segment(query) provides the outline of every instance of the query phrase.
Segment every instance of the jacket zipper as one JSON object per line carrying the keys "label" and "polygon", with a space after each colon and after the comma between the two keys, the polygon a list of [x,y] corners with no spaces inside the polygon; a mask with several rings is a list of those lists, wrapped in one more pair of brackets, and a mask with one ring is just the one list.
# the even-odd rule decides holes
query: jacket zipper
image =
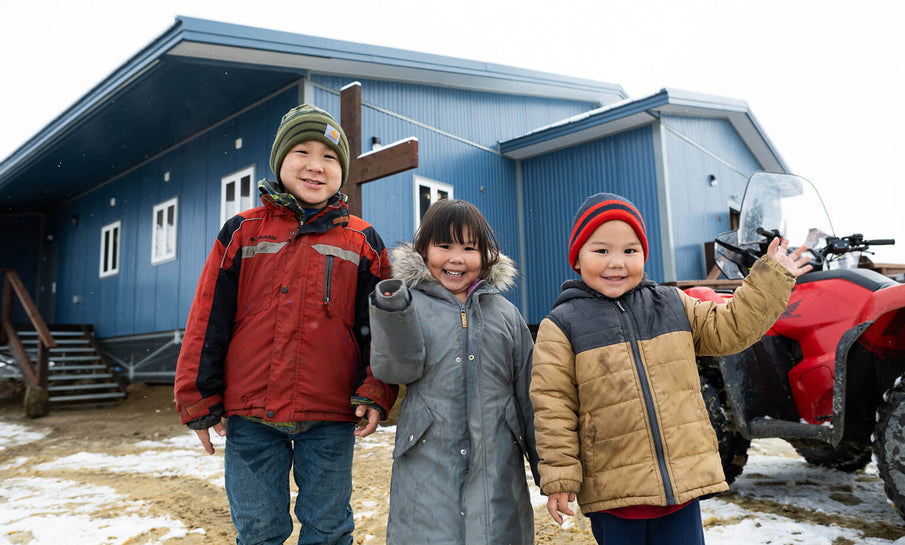
{"label": "jacket zipper", "polygon": [[621,312],[620,317],[628,333],[632,349],[636,369],[638,373],[646,410],[650,423],[659,469],[664,485],[664,490],[666,497],[667,505],[675,505],[676,502],[673,489],[666,464],[663,445],[659,427],[659,421],[657,417],[646,372],[642,362],[638,341],[631,317],[626,309],[619,300],[615,300],[615,304]]}
{"label": "jacket zipper", "polygon": [[323,302],[325,306],[329,306],[330,304],[332,289],[331,285],[332,281],[332,277],[333,255],[327,255],[326,258],[325,277],[324,286]]}

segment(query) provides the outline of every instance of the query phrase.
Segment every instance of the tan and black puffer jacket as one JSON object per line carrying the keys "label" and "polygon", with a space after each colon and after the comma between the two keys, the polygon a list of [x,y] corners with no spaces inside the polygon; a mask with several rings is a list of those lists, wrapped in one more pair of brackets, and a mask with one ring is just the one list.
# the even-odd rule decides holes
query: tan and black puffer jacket
{"label": "tan and black puffer jacket", "polygon": [[546,495],[558,492],[576,492],[583,513],[640,505],[678,505],[703,495],[727,490],[715,437],[701,393],[695,356],[735,354],[756,342],[785,310],[795,277],[773,259],[767,257],[760,259],[728,304],[698,301],[675,287],[660,286],[645,278],[639,286],[615,300],[604,297],[579,280],[567,281],[550,314],[541,322],[534,352],[530,396],[534,407],[541,490]]}

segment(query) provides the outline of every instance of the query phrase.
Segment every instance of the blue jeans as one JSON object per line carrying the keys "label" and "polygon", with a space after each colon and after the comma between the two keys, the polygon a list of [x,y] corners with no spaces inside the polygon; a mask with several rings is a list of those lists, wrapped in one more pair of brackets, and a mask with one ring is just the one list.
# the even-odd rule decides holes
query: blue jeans
{"label": "blue jeans", "polygon": [[295,514],[301,524],[298,545],[351,545],[354,526],[350,501],[352,489],[352,464],[354,448],[354,422],[300,422],[295,429],[287,432],[238,416],[228,418],[225,452],[225,485],[233,522],[237,531],[237,545],[282,545],[293,531],[293,521],[289,512],[290,494],[288,475],[291,468],[299,492],[295,506]]}
{"label": "blue jeans", "polygon": [[666,516],[649,519],[624,519],[608,513],[590,513],[588,516],[595,539],[599,545],[704,545],[704,536],[699,501],[696,499],[683,508]]}

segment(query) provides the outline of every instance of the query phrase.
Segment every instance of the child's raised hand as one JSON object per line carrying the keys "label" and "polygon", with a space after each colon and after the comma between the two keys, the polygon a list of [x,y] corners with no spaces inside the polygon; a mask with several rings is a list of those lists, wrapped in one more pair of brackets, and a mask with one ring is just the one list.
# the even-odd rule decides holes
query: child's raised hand
{"label": "child's raised hand", "polygon": [[563,521],[562,515],[560,513],[570,516],[574,516],[574,512],[568,507],[568,503],[575,500],[575,492],[561,492],[548,495],[547,506],[547,510],[558,525],[562,525]]}
{"label": "child's raised hand", "polygon": [[770,242],[767,251],[767,255],[774,259],[788,270],[792,274],[796,277],[808,272],[814,268],[809,263],[809,258],[801,255],[807,250],[807,246],[803,245],[797,248],[792,253],[788,252],[788,239],[777,237]]}

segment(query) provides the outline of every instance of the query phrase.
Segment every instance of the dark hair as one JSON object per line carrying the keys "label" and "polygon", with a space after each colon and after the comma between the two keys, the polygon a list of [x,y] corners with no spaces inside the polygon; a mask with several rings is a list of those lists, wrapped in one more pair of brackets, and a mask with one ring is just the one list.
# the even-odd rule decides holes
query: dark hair
{"label": "dark hair", "polygon": [[465,242],[463,234],[466,229],[482,254],[482,265],[480,275],[481,279],[488,279],[491,268],[499,261],[500,250],[496,239],[486,219],[474,205],[466,201],[455,199],[443,199],[432,204],[427,210],[414,236],[413,247],[426,261],[429,246],[433,243],[437,244]]}

